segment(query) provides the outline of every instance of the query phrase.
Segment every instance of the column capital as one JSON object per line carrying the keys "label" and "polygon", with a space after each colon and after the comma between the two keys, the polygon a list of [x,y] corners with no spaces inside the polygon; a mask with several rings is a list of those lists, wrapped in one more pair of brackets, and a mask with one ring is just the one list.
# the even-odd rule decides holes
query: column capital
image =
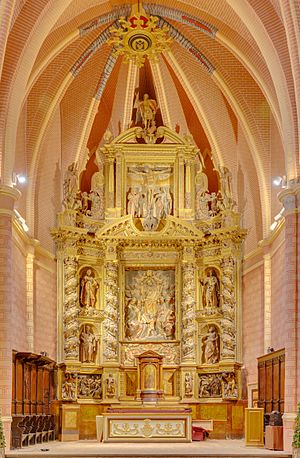
{"label": "column capital", "polygon": [[278,194],[278,198],[282,204],[285,210],[284,215],[288,214],[293,213],[300,207],[300,183],[297,183],[292,186],[290,186],[287,188],[283,190]]}
{"label": "column capital", "polygon": [[0,184],[0,212],[3,213],[12,214],[14,209],[15,202],[20,198],[21,194],[21,193],[18,189],[11,186]]}

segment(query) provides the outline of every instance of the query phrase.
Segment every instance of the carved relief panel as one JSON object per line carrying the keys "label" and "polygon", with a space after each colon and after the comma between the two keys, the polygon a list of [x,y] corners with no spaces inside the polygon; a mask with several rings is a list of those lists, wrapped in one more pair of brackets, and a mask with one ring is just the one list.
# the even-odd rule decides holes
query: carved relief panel
{"label": "carved relief panel", "polygon": [[66,401],[76,401],[77,399],[81,399],[102,400],[102,374],[91,374],[63,372],[62,389],[62,399]]}
{"label": "carved relief panel", "polygon": [[78,389],[77,398],[83,398],[102,399],[102,376],[94,374],[81,374],[77,376],[78,378]]}
{"label": "carved relief panel", "polygon": [[203,374],[199,374],[199,382],[198,395],[200,399],[209,398],[220,398],[234,400],[238,399],[239,390],[238,385],[238,377],[237,372],[233,371],[228,372],[219,372],[215,373]]}
{"label": "carved relief panel", "polygon": [[141,218],[142,224],[145,230],[156,230],[159,224],[160,220],[166,218],[167,215],[173,214],[173,168],[167,165],[154,166],[154,165],[142,164],[144,165],[128,166],[127,171],[127,178],[126,201],[127,214],[129,214],[136,218]]}
{"label": "carved relief panel", "polygon": [[176,315],[175,302],[175,271],[170,269],[168,270],[156,270],[152,269],[144,270],[131,270],[127,269],[125,273],[125,339],[131,341],[175,340]]}

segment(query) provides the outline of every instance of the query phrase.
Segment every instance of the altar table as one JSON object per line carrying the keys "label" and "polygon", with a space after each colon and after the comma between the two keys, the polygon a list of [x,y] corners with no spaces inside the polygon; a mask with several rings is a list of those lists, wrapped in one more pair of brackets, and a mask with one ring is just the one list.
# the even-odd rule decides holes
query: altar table
{"label": "altar table", "polygon": [[161,410],[148,408],[146,409],[112,409],[108,412],[103,414],[103,442],[191,442],[192,438],[192,424],[191,426],[192,415],[190,409],[169,409]]}

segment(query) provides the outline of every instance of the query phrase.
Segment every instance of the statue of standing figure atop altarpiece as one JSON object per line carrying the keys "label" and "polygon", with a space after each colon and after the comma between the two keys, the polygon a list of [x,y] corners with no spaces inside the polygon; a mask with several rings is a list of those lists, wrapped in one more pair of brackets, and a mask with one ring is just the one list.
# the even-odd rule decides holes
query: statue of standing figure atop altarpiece
{"label": "statue of standing figure atop altarpiece", "polygon": [[105,209],[104,200],[104,172],[103,174],[104,161],[103,154],[96,150],[96,158],[95,162],[99,170],[93,174],[91,181],[91,191],[89,196],[91,203],[91,212],[90,210],[91,216],[95,219],[100,220],[104,218]]}
{"label": "statue of standing figure atop altarpiece", "polygon": [[218,170],[220,178],[221,189],[222,201],[220,201],[220,204],[221,210],[229,210],[233,211],[236,207],[236,203],[234,199],[233,200],[232,179],[232,174],[230,170],[225,166],[219,166]]}
{"label": "statue of standing figure atop altarpiece", "polygon": [[141,118],[144,127],[146,131],[152,127],[154,121],[154,126],[155,124],[155,118],[158,107],[156,100],[152,99],[150,99],[148,94],[146,92],[143,97],[143,100],[138,104],[137,117],[137,121]]}
{"label": "statue of standing figure atop altarpiece", "polygon": [[138,91],[135,98],[134,107],[136,110],[135,120],[132,119],[130,126],[135,125],[136,127],[135,131],[136,137],[136,141],[140,143],[140,139],[143,139],[145,143],[155,144],[157,140],[162,138],[165,134],[165,129],[162,125],[157,126],[156,117],[157,112],[159,108],[156,100],[149,97],[149,94],[145,93],[141,101],[138,100],[139,96]]}
{"label": "statue of standing figure atop altarpiece", "polygon": [[63,188],[63,204],[66,209],[76,209],[76,205],[78,188],[78,174],[77,165],[74,161],[73,163],[69,165],[67,170],[65,174]]}

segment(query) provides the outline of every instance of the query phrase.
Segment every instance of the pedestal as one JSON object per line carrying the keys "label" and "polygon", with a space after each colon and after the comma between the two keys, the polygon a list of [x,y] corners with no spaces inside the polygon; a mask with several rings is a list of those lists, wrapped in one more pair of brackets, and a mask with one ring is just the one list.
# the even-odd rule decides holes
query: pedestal
{"label": "pedestal", "polygon": [[265,448],[272,450],[283,450],[283,426],[266,426],[265,439]]}
{"label": "pedestal", "polygon": [[264,408],[245,408],[245,440],[246,446],[263,447],[264,445]]}
{"label": "pedestal", "polygon": [[61,430],[60,441],[79,441],[79,427],[80,405],[61,405]]}
{"label": "pedestal", "polygon": [[97,415],[96,418],[96,427],[97,441],[101,442],[103,439],[103,415]]}

